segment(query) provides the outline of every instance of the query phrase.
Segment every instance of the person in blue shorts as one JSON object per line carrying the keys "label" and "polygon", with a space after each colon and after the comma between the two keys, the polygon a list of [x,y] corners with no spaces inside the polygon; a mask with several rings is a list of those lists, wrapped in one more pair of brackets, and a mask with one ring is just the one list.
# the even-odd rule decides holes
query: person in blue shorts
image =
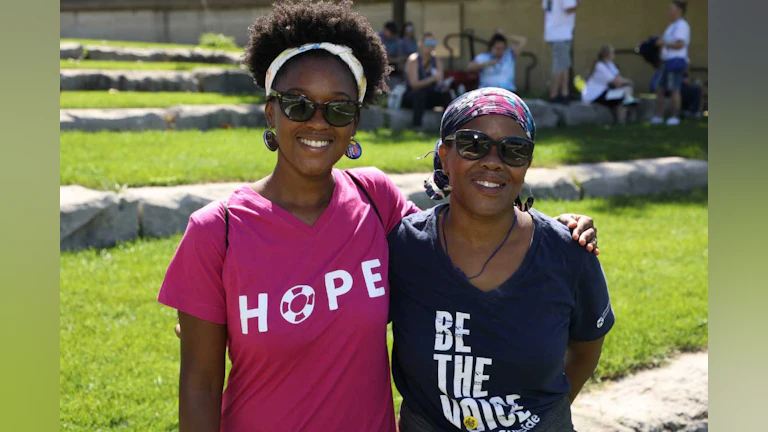
{"label": "person in blue shorts", "polygon": [[450,204],[442,204],[427,211],[406,216],[388,235],[390,258],[390,314],[394,336],[392,367],[394,381],[403,398],[399,420],[400,432],[427,432],[432,431],[573,432],[570,405],[598,364],[604,337],[615,323],[605,276],[598,258],[574,242],[567,227],[532,208],[532,200],[521,201],[520,194],[533,157],[536,127],[528,107],[516,94],[500,88],[483,88],[464,94],[450,104],[443,116],[434,159],[435,171],[424,185],[432,198],[451,196]]}
{"label": "person in blue shorts", "polygon": [[[662,37],[658,38],[656,42],[657,46],[661,48],[661,57],[662,63],[657,75],[654,87],[656,88],[656,110],[650,121],[651,125],[665,123],[669,126],[676,126],[680,124],[681,98],[681,88],[688,65],[688,48],[691,36],[690,26],[684,18],[687,7],[687,2],[675,0],[670,3],[668,12],[670,23],[665,30]],[[666,93],[670,94],[672,105],[671,116],[664,121],[663,115],[666,104]]]}

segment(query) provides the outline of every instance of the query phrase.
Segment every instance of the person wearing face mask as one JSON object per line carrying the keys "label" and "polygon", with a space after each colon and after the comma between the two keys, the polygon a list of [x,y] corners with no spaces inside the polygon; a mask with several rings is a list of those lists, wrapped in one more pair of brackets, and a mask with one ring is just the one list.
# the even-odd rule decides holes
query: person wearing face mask
{"label": "person wearing face mask", "polygon": [[533,156],[537,128],[526,104],[515,94],[500,88],[482,88],[465,94],[454,100],[444,113],[434,159],[435,171],[425,184],[428,195],[434,198],[451,197],[450,202],[406,217],[389,233],[391,301],[390,312],[393,328],[392,375],[402,398],[399,432],[431,432],[455,430],[573,432],[570,405],[598,364],[604,337],[615,324],[606,282],[599,260],[573,243],[569,231],[551,218],[531,208],[534,201],[520,197]]}
{"label": "person wearing face mask", "polygon": [[406,56],[407,56],[418,51],[418,41],[415,34],[415,28],[412,22],[409,21],[405,24],[401,33],[401,53]]}
{"label": "person wearing face mask", "polygon": [[[396,431],[386,341],[389,306],[389,256],[386,236],[405,215],[418,212],[384,173],[373,167],[340,170],[333,167],[342,157],[359,158],[364,148],[354,139],[363,106],[371,103],[386,90],[387,60],[385,48],[366,19],[352,10],[352,2],[301,1],[276,3],[272,13],[258,17],[250,29],[245,62],[258,85],[266,90],[265,114],[269,128],[263,135],[264,145],[277,156],[272,173],[193,213],[180,243],[168,267],[157,300],[178,311],[181,358],[179,380],[179,426],[180,432],[262,430],[281,431]],[[560,221],[574,232],[574,245],[596,254],[596,232],[589,217],[563,214]],[[226,352],[232,365],[224,391]]]}
{"label": "person wearing face mask", "polygon": [[412,127],[418,130],[422,130],[422,122],[424,110],[439,107],[445,108],[450,103],[451,99],[448,86],[444,84],[444,68],[442,60],[434,55],[437,42],[433,34],[429,32],[425,32],[422,37],[422,41],[419,51],[410,55],[406,63],[407,88],[403,98],[403,107],[413,109],[412,120]]}
{"label": "person wearing face mask", "polygon": [[[513,92],[516,90],[515,83],[515,67],[517,54],[521,52],[527,42],[527,38],[523,36],[512,35],[506,36],[500,33],[495,33],[491,38],[488,44],[488,52],[479,54],[475,58],[467,69],[472,72],[479,71],[479,87],[497,87],[506,89]],[[512,42],[512,46],[508,46],[508,40]]]}

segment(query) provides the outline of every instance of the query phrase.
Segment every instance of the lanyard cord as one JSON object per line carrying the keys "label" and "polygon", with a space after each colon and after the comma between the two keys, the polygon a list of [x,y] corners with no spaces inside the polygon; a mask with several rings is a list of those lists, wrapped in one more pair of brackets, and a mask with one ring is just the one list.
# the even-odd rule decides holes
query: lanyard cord
{"label": "lanyard cord", "polygon": [[[459,268],[452,264],[463,276],[469,280],[479,277],[484,271],[487,265],[490,261],[500,250],[504,246],[517,222],[517,213],[515,210],[513,221],[508,231],[504,240],[495,250],[486,261],[483,266],[480,272],[473,276],[469,277]],[[450,261],[450,256],[448,252],[448,247],[447,238],[445,232],[445,222],[449,213],[450,207],[447,207],[445,213],[441,222],[441,227],[443,242],[445,248],[445,252]]]}

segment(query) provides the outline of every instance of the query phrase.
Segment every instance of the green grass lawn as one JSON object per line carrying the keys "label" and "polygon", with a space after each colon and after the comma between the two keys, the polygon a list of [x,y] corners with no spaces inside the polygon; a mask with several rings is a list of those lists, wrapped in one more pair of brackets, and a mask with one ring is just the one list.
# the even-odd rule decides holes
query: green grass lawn
{"label": "green grass lawn", "polygon": [[[179,347],[172,329],[176,312],[155,302],[164,272],[180,238],[176,236],[168,239],[137,241],[109,249],[60,254],[60,421],[62,430],[176,430],[177,418]],[[694,192],[645,198],[591,199],[578,202],[537,201],[536,207],[553,216],[567,211],[587,214],[595,218],[600,231],[601,260],[607,277],[617,322],[607,337],[594,381],[619,377],[637,369],[653,366],[676,352],[701,349],[708,346],[708,210],[707,191]],[[397,407],[401,397],[395,393]]]}
{"label": "green grass lawn", "polygon": [[231,69],[239,67],[238,65],[228,64],[195,63],[191,62],[154,62],[132,61],[91,60],[72,60],[60,59],[60,69],[97,69],[120,70],[154,70],[189,71],[200,68],[212,68]]}
{"label": "green grass lawn", "polygon": [[138,92],[128,91],[113,93],[106,91],[67,91],[60,93],[60,108],[64,109],[81,108],[139,108],[168,107],[183,104],[191,105],[212,104],[259,104],[264,102],[264,96],[260,94],[256,95],[227,95],[215,93],[181,92]]}
{"label": "green grass lawn", "polygon": [[[194,131],[101,132],[97,133],[66,131],[60,133],[60,181],[61,185],[76,184],[99,189],[113,189],[116,184],[133,186],[150,185],[170,185],[209,182],[256,180],[270,172],[275,162],[275,154],[267,151],[262,141],[262,130],[254,129]],[[533,167],[546,167],[584,162],[595,162],[667,156],[707,159],[707,122],[684,124],[676,128],[635,125],[622,128],[607,126],[591,126],[541,130],[537,137]],[[417,134],[411,131],[397,132],[382,130],[378,132],[360,132],[357,136],[363,147],[363,156],[355,162],[342,157],[339,168],[374,165],[389,173],[429,171],[432,159],[416,160],[434,147],[437,136]]]}
{"label": "green grass lawn", "polygon": [[[137,41],[121,41],[92,39],[83,39],[61,38],[59,42],[72,42],[87,45],[97,45],[119,47],[153,48],[178,48],[191,49],[198,48],[212,50],[210,47],[205,47],[197,45],[178,44],[168,43],[143,42]],[[238,52],[243,52],[243,48],[229,48],[221,50],[225,51]]]}

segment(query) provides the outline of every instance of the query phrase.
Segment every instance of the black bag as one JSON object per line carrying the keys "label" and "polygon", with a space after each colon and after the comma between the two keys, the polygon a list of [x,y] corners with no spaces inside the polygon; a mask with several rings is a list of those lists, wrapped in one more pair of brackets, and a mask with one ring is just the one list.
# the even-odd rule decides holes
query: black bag
{"label": "black bag", "polygon": [[643,41],[635,47],[635,52],[641,56],[644,60],[650,64],[656,69],[661,66],[661,52],[660,48],[656,44],[658,37],[656,36],[652,36],[647,39]]}

